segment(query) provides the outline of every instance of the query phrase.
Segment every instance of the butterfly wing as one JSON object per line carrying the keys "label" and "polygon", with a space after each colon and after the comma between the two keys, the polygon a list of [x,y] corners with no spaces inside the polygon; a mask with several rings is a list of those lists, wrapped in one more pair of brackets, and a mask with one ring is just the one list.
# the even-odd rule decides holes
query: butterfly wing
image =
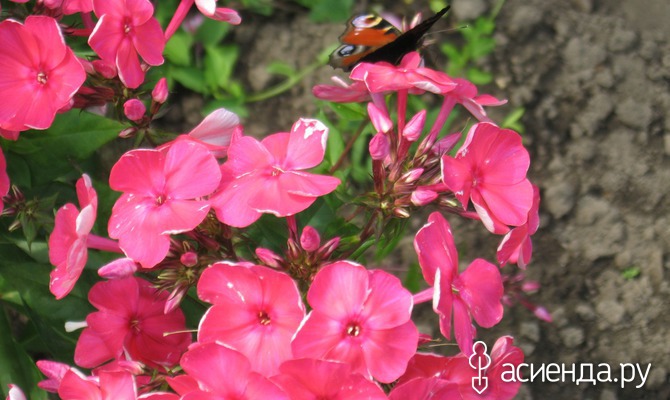
{"label": "butterfly wing", "polygon": [[329,64],[335,68],[341,68],[347,72],[360,62],[376,62],[385,61],[397,65],[404,55],[418,48],[424,36],[437,20],[447,13],[450,7],[447,6],[433,16],[404,33],[402,33],[390,23],[382,18],[373,14],[359,15],[349,20],[347,30],[340,36],[340,40],[343,44],[331,54]]}
{"label": "butterfly wing", "polygon": [[343,34],[339,38],[342,45],[337,48],[330,56],[329,64],[335,68],[349,69],[359,62],[360,59],[373,52],[377,49],[391,42],[401,36],[401,32],[386,20],[374,14],[365,14],[352,17],[347,23],[347,28]]}
{"label": "butterfly wing", "polygon": [[395,65],[399,63],[404,55],[415,50],[419,47],[424,36],[430,29],[441,17],[447,13],[450,7],[448,5],[430,18],[423,21],[419,24],[406,32],[402,34],[392,41],[361,57],[357,62],[369,62],[371,63],[384,61]]}

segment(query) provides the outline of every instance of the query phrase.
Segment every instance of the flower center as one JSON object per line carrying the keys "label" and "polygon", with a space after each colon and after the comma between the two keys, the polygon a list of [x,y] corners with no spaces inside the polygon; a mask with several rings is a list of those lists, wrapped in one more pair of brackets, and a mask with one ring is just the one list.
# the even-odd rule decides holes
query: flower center
{"label": "flower center", "polygon": [[282,169],[276,166],[273,166],[271,174],[272,177],[274,177],[278,176],[284,172]]}
{"label": "flower center", "polygon": [[124,22],[124,32],[126,35],[129,34],[132,29],[132,27],[131,22],[129,18],[126,18]]}
{"label": "flower center", "polygon": [[265,326],[270,324],[271,320],[268,314],[264,311],[260,311],[258,314],[258,319],[260,324]]}
{"label": "flower center", "polygon": [[155,199],[155,204],[159,206],[165,203],[167,199],[167,196],[164,194],[159,194]]}
{"label": "flower center", "polygon": [[346,332],[348,336],[355,337],[359,336],[361,332],[361,326],[356,323],[352,323],[347,326]]}
{"label": "flower center", "polygon": [[41,71],[37,74],[36,79],[39,83],[43,85],[47,83],[47,74]]}

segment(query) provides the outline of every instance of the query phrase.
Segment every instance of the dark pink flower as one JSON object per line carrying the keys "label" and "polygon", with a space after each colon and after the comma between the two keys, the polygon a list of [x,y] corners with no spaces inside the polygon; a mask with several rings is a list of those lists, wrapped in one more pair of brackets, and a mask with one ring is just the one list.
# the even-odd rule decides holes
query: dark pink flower
{"label": "dark pink flower", "polygon": [[287,393],[291,400],[307,400],[318,399],[341,400],[358,400],[362,399],[373,400],[386,400],[386,396],[379,386],[359,374],[352,372],[352,365],[340,362],[305,358],[286,361],[280,366],[280,374],[272,377],[272,381],[278,384]]}
{"label": "dark pink flower", "polygon": [[180,2],[165,32],[165,36],[166,40],[170,38],[182,23],[187,15],[194,2],[201,13],[211,19],[227,22],[234,25],[237,25],[241,23],[241,19],[239,15],[235,10],[227,8],[216,7],[216,0],[180,0]]}
{"label": "dark pink flower", "polygon": [[137,391],[135,381],[133,375],[127,372],[113,372],[101,371],[97,377],[89,377],[85,376],[75,369],[71,368],[65,373],[58,390],[58,394],[62,399],[75,400],[113,400],[122,399],[133,400],[137,399]]}
{"label": "dark pink flower", "polygon": [[452,322],[452,313],[456,340],[462,352],[468,354],[472,353],[472,342],[476,333],[471,321],[473,317],[481,327],[491,327],[501,320],[503,313],[503,307],[500,301],[504,291],[501,277],[498,268],[482,259],[475,259],[466,270],[459,274],[458,267],[458,256],[449,224],[439,212],[434,212],[429,216],[428,221],[416,234],[414,245],[425,280],[435,288],[433,302],[433,307],[439,318],[441,333],[447,338],[451,338]]}
{"label": "dark pink flower", "polygon": [[404,56],[399,65],[395,66],[389,63],[384,62],[374,63],[360,63],[351,71],[350,78],[355,81],[364,82],[370,93],[378,93],[391,91],[406,90],[412,89],[420,91],[427,91],[439,94],[447,93],[455,89],[457,85],[449,76],[442,72],[423,67],[421,66],[422,62],[420,55],[416,52],[410,52]]}
{"label": "dark pink flower", "polygon": [[351,364],[354,372],[360,373],[367,378],[372,377],[381,382],[392,382],[404,372],[407,362],[415,352],[418,341],[418,331],[410,318],[413,305],[412,296],[402,285],[399,279],[381,270],[368,271],[363,266],[347,261],[339,261],[323,267],[315,276],[307,295],[312,310],[291,343],[295,358],[320,358],[340,361]]}
{"label": "dark pink flower", "polygon": [[92,186],[90,178],[84,174],[77,182],[76,186],[78,199],[81,210],[79,212],[74,204],[69,203],[60,208],[56,214],[54,229],[49,238],[49,257],[51,264],[57,267],[51,273],[49,288],[52,293],[58,299],[65,297],[73,288],[80,276],[88,259],[88,252],[87,241],[97,215],[97,195]]}
{"label": "dark pink flower", "polygon": [[62,12],[65,15],[69,15],[81,12],[82,13],[87,13],[93,11],[93,0],[44,0],[44,5],[48,8]]}
{"label": "dark pink flower", "polygon": [[391,400],[458,400],[462,399],[457,385],[445,380],[432,376],[427,377],[420,377],[412,379],[402,383],[397,384],[389,394],[388,399]]}
{"label": "dark pink flower", "polygon": [[112,359],[128,359],[141,362],[155,368],[169,368],[177,364],[181,355],[192,341],[189,333],[182,333],[185,329],[185,317],[179,308],[164,314],[164,309],[169,293],[155,289],[149,282],[136,277],[129,277],[123,279],[100,282],[94,285],[89,293],[89,302],[99,310],[88,315],[86,319],[87,327],[82,331],[75,349],[75,363],[85,368],[92,368]]}
{"label": "dark pink flower", "polygon": [[142,57],[145,63],[154,66],[161,65],[164,61],[162,53],[166,42],[159,23],[153,16],[154,8],[149,0],[93,0],[94,10],[99,19],[88,42],[91,47],[103,60],[116,66],[121,81],[129,88],[138,88],[144,80],[145,71],[142,67],[138,54]]}
{"label": "dark pink flower", "polygon": [[139,121],[143,118],[146,111],[146,106],[138,99],[129,99],[124,103],[123,107],[124,111],[124,115],[130,120],[135,122]]}
{"label": "dark pink flower", "polygon": [[211,203],[219,220],[229,225],[237,227],[245,227],[256,221],[264,213],[271,213],[279,217],[283,217],[293,215],[306,209],[319,197],[332,192],[340,183],[339,178],[309,173],[302,171],[316,166],[324,159],[328,130],[324,124],[316,120],[301,119],[293,125],[290,133],[284,132],[271,135],[260,141],[246,135],[233,141],[228,150],[228,160],[222,167],[222,182],[219,192],[212,196]]}
{"label": "dark pink flower", "polygon": [[151,268],[161,261],[169,251],[170,235],[192,230],[204,219],[209,210],[209,202],[198,199],[213,192],[219,184],[220,176],[219,164],[205,146],[190,140],[179,140],[158,150],[150,149],[132,150],[123,155],[110,171],[110,187],[115,190],[124,192],[114,205],[108,227],[110,237],[119,239],[119,244],[127,256],[140,263],[145,268]]}
{"label": "dark pink flower", "polygon": [[66,46],[63,36],[55,19],[44,16],[28,16],[23,24],[12,20],[0,21],[0,98],[12,100],[0,102],[0,129],[7,131],[20,131],[28,129],[46,129],[51,125],[58,110],[69,105],[72,98],[87,77],[84,69],[70,48]]}
{"label": "dark pink flower", "polygon": [[470,199],[478,215],[487,229],[495,234],[502,234],[509,231],[508,225],[519,226],[526,222],[533,200],[533,188],[526,175],[530,162],[529,154],[523,145],[521,137],[514,131],[500,128],[490,123],[477,123],[470,129],[463,145],[453,158],[447,155],[442,156],[442,178],[447,188],[453,192],[465,210]]}
{"label": "dark pink flower", "polygon": [[216,343],[197,344],[182,356],[180,365],[189,376],[198,382],[198,389],[190,391],[182,396],[181,400],[201,400],[208,399],[212,400],[237,399],[243,400],[264,399],[289,400],[289,398],[279,387],[260,374],[252,370],[249,360],[242,354],[232,349]]}
{"label": "dark pink flower", "polygon": [[159,104],[163,104],[167,101],[168,93],[167,78],[163,77],[158,80],[158,81],[152,91],[152,100]]}
{"label": "dark pink flower", "polygon": [[198,295],[201,300],[214,304],[203,317],[200,323],[198,337],[199,342],[217,341],[239,351],[249,359],[254,370],[267,377],[276,374],[281,363],[292,357],[290,342],[306,313],[296,283],[286,274],[266,267],[216,263],[203,272],[198,283]]}
{"label": "dark pink flower", "polygon": [[36,362],[36,365],[41,372],[48,378],[38,383],[38,387],[49,392],[56,393],[64,376],[71,367],[69,365],[58,362],[46,360],[41,360]]}
{"label": "dark pink flower", "polygon": [[516,263],[520,268],[525,269],[531,258],[532,252],[532,245],[531,236],[536,232],[539,227],[539,211],[540,197],[539,188],[533,184],[533,202],[528,214],[528,218],[525,224],[517,227],[508,232],[499,245],[497,253],[497,260],[502,267],[507,263]]}
{"label": "dark pink flower", "polygon": [[490,121],[483,107],[486,106],[499,106],[507,103],[507,100],[500,100],[488,94],[478,95],[477,88],[473,83],[461,78],[455,78],[454,81],[456,85],[454,89],[445,94],[445,100],[449,100],[455,103],[461,104],[465,108],[480,122],[490,122]]}

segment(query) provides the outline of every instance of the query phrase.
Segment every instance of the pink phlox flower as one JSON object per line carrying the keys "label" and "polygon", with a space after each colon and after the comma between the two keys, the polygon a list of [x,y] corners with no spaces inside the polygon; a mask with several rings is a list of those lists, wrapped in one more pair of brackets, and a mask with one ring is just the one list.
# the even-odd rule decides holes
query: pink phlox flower
{"label": "pink phlox flower", "polygon": [[360,63],[351,71],[350,78],[355,81],[364,82],[368,90],[372,93],[413,89],[417,94],[426,91],[439,94],[448,93],[457,87],[456,83],[447,75],[442,72],[423,67],[421,58],[418,52],[411,52],[405,55],[397,67],[387,62],[369,63]]}
{"label": "pink phlox flower", "polygon": [[155,368],[168,368],[176,365],[181,355],[191,342],[191,335],[183,332],[185,328],[185,317],[179,308],[164,314],[164,309],[169,293],[157,290],[147,281],[134,277],[129,277],[123,279],[100,282],[94,285],[89,293],[89,302],[99,310],[90,314],[86,318],[87,327],[82,331],[75,349],[75,363],[85,368],[95,367],[111,359],[128,359],[138,361]]}
{"label": "pink phlox flower", "polygon": [[48,8],[56,10],[57,9],[65,15],[69,15],[77,13],[87,13],[93,11],[93,0],[44,0],[44,5]]}
{"label": "pink phlox flower", "polygon": [[212,112],[203,119],[203,121],[190,131],[187,136],[194,140],[198,141],[205,145],[218,158],[222,158],[226,156],[228,148],[233,137],[240,137],[243,133],[243,129],[238,116],[234,113],[223,108],[220,108]]}
{"label": "pink phlox flower", "polygon": [[114,205],[108,228],[110,237],[119,239],[119,244],[127,256],[138,262],[145,268],[152,268],[166,256],[170,243],[170,235],[193,230],[206,216],[210,207],[208,202],[200,198],[213,192],[219,184],[221,177],[218,162],[205,146],[190,140],[179,140],[159,149],[142,149],[132,150],[123,155],[113,167],[110,174],[110,187],[115,190],[124,192]]}
{"label": "pink phlox flower", "polygon": [[331,79],[336,85],[328,85],[322,84],[314,86],[312,90],[313,95],[318,98],[323,100],[340,103],[353,102],[360,102],[370,100],[370,94],[364,82],[360,81],[355,81],[352,83],[347,83],[337,76],[333,76]]}
{"label": "pink phlox flower", "polygon": [[449,224],[439,212],[434,212],[429,216],[427,224],[423,226],[415,236],[414,245],[425,280],[434,287],[433,308],[438,315],[441,333],[447,338],[451,338],[452,322],[452,313],[456,340],[462,352],[471,354],[472,341],[476,334],[475,329],[471,322],[472,317],[482,327],[490,327],[496,324],[502,319],[503,311],[501,300],[504,290],[501,277],[497,267],[482,259],[476,259],[460,274],[458,270],[458,256]]}
{"label": "pink phlox flower", "polygon": [[413,305],[412,296],[402,285],[399,279],[384,271],[379,270],[369,271],[362,266],[349,261],[339,261],[323,267],[316,275],[306,297],[312,309],[292,341],[293,354],[297,358],[319,358],[339,361],[351,364],[353,371],[385,383],[394,381],[404,372],[407,362],[415,352],[418,341],[418,331],[410,318]]}
{"label": "pink phlox flower", "polygon": [[12,100],[0,102],[0,129],[5,131],[4,136],[12,136],[8,132],[22,131],[30,128],[37,129],[47,129],[52,123],[58,109],[69,106],[71,99],[86,79],[86,72],[70,48],[66,46],[64,38],[56,20],[46,16],[28,16],[23,24],[12,20],[0,21],[0,93],[0,97]]}
{"label": "pink phlox flower", "polygon": [[51,272],[49,288],[57,299],[62,299],[70,292],[81,275],[88,258],[88,252],[87,241],[97,215],[97,195],[88,176],[84,174],[77,182],[76,187],[77,195],[81,210],[79,212],[74,204],[69,203],[60,208],[56,214],[54,229],[49,238],[49,260],[56,268]]}
{"label": "pink phlox flower", "polygon": [[92,49],[104,60],[115,65],[118,71],[119,77],[125,86],[132,88],[138,88],[144,80],[145,71],[140,62],[139,55],[146,64],[154,66],[161,65],[164,60],[162,55],[165,45],[165,39],[159,23],[153,16],[154,8],[149,0],[93,0],[94,10],[99,19],[88,42]]}
{"label": "pink phlox flower", "polygon": [[58,389],[58,394],[61,399],[68,400],[115,400],[122,399],[133,400],[137,399],[137,389],[133,375],[127,372],[102,372],[98,375],[94,377],[89,377],[84,375],[75,368],[70,368],[65,374]]}
{"label": "pink phlox flower", "polygon": [[27,400],[26,396],[25,395],[19,386],[12,384],[8,384],[9,390],[7,395],[6,400]]}
{"label": "pink phlox flower", "polygon": [[465,108],[480,122],[490,122],[490,118],[488,118],[483,106],[498,106],[506,104],[507,100],[500,100],[491,95],[487,94],[477,95],[477,88],[473,83],[461,78],[454,78],[453,80],[456,85],[454,89],[446,93],[445,97],[451,98],[455,102],[460,104]]}
{"label": "pink phlox flower", "polygon": [[340,362],[306,358],[286,361],[280,366],[280,374],[270,379],[280,386],[292,400],[307,400],[318,399],[341,400],[358,400],[362,399],[375,400],[384,400],[388,398],[378,385],[359,374],[352,372],[352,365]]}
{"label": "pink phlox flower", "polygon": [[271,135],[260,141],[246,135],[233,141],[228,150],[228,161],[221,166],[222,177],[219,191],[210,198],[213,207],[219,220],[229,225],[237,227],[245,227],[256,221],[264,213],[271,213],[278,217],[283,217],[293,215],[306,209],[319,197],[330,193],[340,184],[340,180],[334,177],[309,173],[303,170],[317,166],[324,158],[328,132],[328,128],[319,121],[311,119],[301,119],[293,125],[290,133],[284,132]]}
{"label": "pink phlox flower", "polygon": [[10,182],[6,167],[7,167],[6,160],[1,147],[0,150],[0,214],[1,216],[4,209],[4,203],[1,199],[9,193],[10,186]]}
{"label": "pink phlox flower", "polygon": [[239,351],[249,359],[254,370],[267,377],[276,374],[281,363],[292,357],[290,342],[305,315],[305,310],[300,293],[295,283],[287,274],[257,265],[246,266],[234,264],[216,263],[203,272],[198,283],[198,295],[200,299],[214,305],[205,314],[200,323],[198,334],[198,342],[207,342],[216,341]]}
{"label": "pink phlox flower", "polygon": [[180,362],[181,366],[187,374],[198,382],[198,389],[188,392],[181,397],[182,400],[225,399],[238,399],[242,400],[265,399],[288,400],[289,398],[278,386],[259,373],[253,370],[247,357],[237,351],[218,343],[195,344],[183,356]]}
{"label": "pink phlox flower", "polygon": [[458,386],[448,381],[431,376],[432,377],[418,377],[402,383],[397,384],[390,392],[388,398],[390,400],[445,400],[443,399],[457,400],[461,399]]}
{"label": "pink phlox flower", "polygon": [[227,22],[233,25],[237,25],[241,23],[241,19],[238,13],[234,9],[220,7],[216,7],[216,0],[195,0],[196,6],[201,13],[206,16],[215,20]]}
{"label": "pink phlox flower", "polygon": [[520,268],[525,269],[527,264],[530,262],[532,254],[532,245],[531,236],[539,229],[539,213],[540,195],[539,188],[533,184],[533,200],[526,223],[513,229],[505,235],[498,248],[497,253],[497,260],[502,267],[507,263],[516,263]]}
{"label": "pink phlox flower", "polygon": [[470,199],[478,215],[487,229],[495,234],[503,234],[509,231],[508,225],[515,226],[524,225],[533,202],[533,188],[526,176],[530,163],[528,151],[523,147],[521,136],[512,130],[502,129],[491,123],[477,123],[470,129],[463,145],[454,158],[447,155],[442,157],[442,179],[448,189],[452,191],[465,210]]}

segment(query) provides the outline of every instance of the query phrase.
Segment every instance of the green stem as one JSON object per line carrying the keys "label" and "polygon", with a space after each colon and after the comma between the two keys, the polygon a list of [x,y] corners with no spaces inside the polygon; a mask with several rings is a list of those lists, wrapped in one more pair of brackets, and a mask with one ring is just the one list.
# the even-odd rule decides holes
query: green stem
{"label": "green stem", "polygon": [[304,77],[313,72],[318,68],[324,64],[320,61],[316,61],[294,75],[290,76],[284,81],[279,84],[264,91],[248,96],[245,101],[249,103],[261,101],[278,95],[290,89],[303,79]]}

